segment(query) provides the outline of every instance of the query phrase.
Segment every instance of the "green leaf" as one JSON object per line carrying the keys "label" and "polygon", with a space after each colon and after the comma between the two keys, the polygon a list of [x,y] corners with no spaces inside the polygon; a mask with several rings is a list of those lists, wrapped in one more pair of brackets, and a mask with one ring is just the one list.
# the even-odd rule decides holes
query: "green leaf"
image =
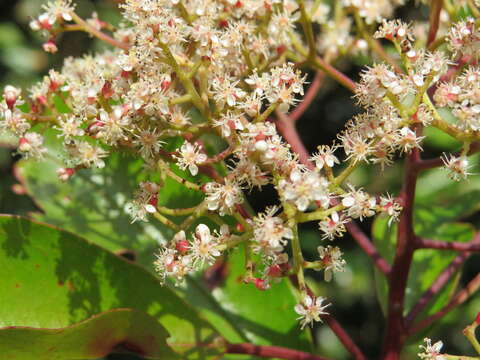
{"label": "green leaf", "polygon": [[87,169],[78,171],[68,182],[60,182],[55,171],[61,166],[53,160],[38,162],[28,160],[20,161],[17,166],[17,173],[28,192],[44,213],[33,214],[35,219],[66,229],[80,235],[101,246],[113,251],[124,249],[136,250],[139,255],[139,261],[144,264],[151,264],[153,260],[152,256],[159,242],[168,238],[172,235],[172,231],[159,223],[154,224],[141,222],[131,223],[131,218],[125,210],[126,205],[142,180],[142,161],[118,154],[113,154],[108,160],[104,169]]}
{"label": "green leaf", "polygon": [[14,216],[0,216],[0,318],[0,326],[23,326],[49,328],[62,328],[86,319],[96,314],[116,308],[130,308],[145,312],[159,321],[171,335],[167,342],[176,350],[184,352],[186,358],[204,358],[215,350],[195,344],[211,343],[217,335],[211,326],[169,288],[160,286],[156,278],[148,271],[70,233],[45,225]]}
{"label": "green leaf", "polygon": [[50,329],[26,327],[12,327],[0,328],[0,352],[5,359],[38,360],[93,359],[107,355],[116,349],[121,350],[129,350],[149,359],[174,359],[178,357],[167,345],[168,332],[152,317],[142,312],[129,309],[116,309],[99,314],[79,323],[59,329]]}

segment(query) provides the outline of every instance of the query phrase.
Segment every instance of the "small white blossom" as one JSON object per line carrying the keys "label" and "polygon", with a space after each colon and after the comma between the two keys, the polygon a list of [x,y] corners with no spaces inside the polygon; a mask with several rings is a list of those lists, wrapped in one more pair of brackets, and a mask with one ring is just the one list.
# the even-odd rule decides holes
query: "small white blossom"
{"label": "small white blossom", "polygon": [[333,154],[337,148],[336,146],[331,147],[326,145],[322,145],[318,147],[318,153],[315,153],[310,159],[310,161],[315,162],[317,169],[321,170],[325,166],[332,168],[336,164],[340,163],[337,157]]}
{"label": "small white blossom", "polygon": [[448,156],[447,154],[443,154],[441,158],[443,162],[445,167],[448,171],[448,175],[451,179],[455,181],[459,181],[462,179],[466,179],[471,173],[468,172],[469,167],[469,162],[467,156],[461,156],[457,157],[453,155]]}
{"label": "small white blossom", "polygon": [[302,303],[295,305],[294,310],[301,316],[297,319],[300,320],[302,330],[306,325],[311,325],[314,321],[321,322],[321,315],[328,315],[328,313],[324,311],[330,304],[323,305],[323,303],[326,299],[322,297],[313,298],[308,295],[306,295],[303,300]]}
{"label": "small white blossom", "polygon": [[[342,237],[346,230],[345,225],[348,221],[342,215],[340,216],[337,212],[333,212],[329,217],[327,217],[319,223],[319,229],[323,232],[322,239],[334,240],[337,237]],[[349,203],[350,200],[347,198],[346,202]]]}
{"label": "small white blossom", "polygon": [[320,246],[317,248],[324,273],[324,278],[327,282],[331,281],[334,272],[343,272],[344,270],[345,261],[342,257],[343,253],[341,252],[340,248],[328,245],[327,247]]}
{"label": "small white blossom", "polygon": [[24,157],[29,158],[33,158],[41,160],[47,152],[47,149],[43,145],[44,140],[42,135],[36,133],[30,132],[32,133],[26,133],[19,141],[18,150]]}
{"label": "small white blossom", "polygon": [[196,266],[201,265],[202,267],[205,263],[212,264],[216,257],[220,256],[220,252],[217,247],[218,245],[217,241],[212,235],[207,225],[203,224],[199,224],[196,228],[194,235],[193,241],[190,247],[191,254],[193,263]]}
{"label": "small white blossom", "polygon": [[283,251],[283,247],[287,244],[287,240],[293,239],[293,232],[290,228],[286,226],[281,218],[273,215],[279,210],[274,206],[266,209],[265,212],[260,214],[254,218],[254,239],[255,243],[254,247],[254,251],[266,256],[272,256]]}
{"label": "small white blossom", "polygon": [[225,184],[213,182],[208,183],[204,186],[206,194],[206,198],[205,200],[210,211],[214,211],[217,210],[221,216],[226,214],[230,214],[234,206],[243,202],[243,194],[241,189],[239,185],[229,179],[225,179]]}
{"label": "small white blossom", "polygon": [[440,341],[437,342],[432,345],[431,343],[431,339],[427,338],[424,339],[425,345],[421,345],[419,346],[422,351],[421,353],[418,353],[418,355],[421,359],[426,360],[446,360],[447,358],[440,353],[442,346],[443,348],[443,343],[444,342]]}
{"label": "small white blossom", "polygon": [[192,144],[188,142],[184,142],[179,150],[179,154],[174,156],[177,160],[177,165],[183,170],[188,169],[193,176],[196,176],[198,173],[198,166],[204,163],[207,159],[207,155],[201,152],[202,149],[200,145],[196,144],[192,145]]}

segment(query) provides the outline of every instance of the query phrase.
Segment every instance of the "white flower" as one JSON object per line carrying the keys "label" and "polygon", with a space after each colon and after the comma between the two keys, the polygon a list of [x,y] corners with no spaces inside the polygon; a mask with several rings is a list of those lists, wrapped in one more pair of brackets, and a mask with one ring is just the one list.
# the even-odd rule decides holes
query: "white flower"
{"label": "white flower", "polygon": [[342,204],[343,206],[347,207],[347,216],[354,218],[358,218],[362,221],[364,217],[369,217],[375,215],[376,205],[376,199],[360,189],[356,190],[349,184],[350,191],[343,195]]}
{"label": "white flower", "polygon": [[212,235],[207,225],[203,224],[199,224],[196,228],[193,241],[190,247],[192,259],[194,265],[200,264],[201,266],[205,263],[213,264],[215,257],[220,256],[220,252],[217,248],[218,244],[216,240]]}
{"label": "white flower", "polygon": [[47,153],[47,149],[43,145],[43,140],[44,142],[43,136],[37,133],[26,133],[19,141],[18,150],[21,154],[27,158],[43,159],[45,153]]}
{"label": "white flower", "polygon": [[325,166],[332,168],[336,164],[340,163],[337,157],[333,154],[337,148],[336,146],[331,147],[329,146],[322,145],[318,147],[318,153],[315,153],[309,160],[315,162],[317,169],[321,170]]}
{"label": "white flower", "polygon": [[225,184],[222,184],[214,182],[207,183],[204,187],[206,192],[206,201],[208,209],[212,211],[218,210],[219,214],[222,216],[228,213],[230,213],[234,206],[243,202],[243,194],[240,187],[234,182],[228,179],[225,179]]}
{"label": "white flower", "polygon": [[441,348],[443,347],[443,343],[444,342],[440,341],[437,342],[432,345],[431,343],[431,339],[427,338],[424,339],[426,345],[422,345],[418,346],[423,350],[420,354],[419,352],[418,355],[421,359],[428,360],[446,360],[446,357],[440,354]]}
{"label": "white flower", "polygon": [[322,264],[324,272],[324,277],[325,281],[329,282],[332,278],[333,272],[343,272],[344,270],[345,260],[341,258],[343,254],[339,248],[328,245],[327,247],[319,246],[317,249],[319,253],[320,260]]}
{"label": "white flower", "polygon": [[304,296],[303,303],[295,305],[294,310],[298,313],[296,314],[302,315],[297,319],[302,321],[300,321],[302,330],[306,325],[312,324],[314,320],[315,321],[321,321],[320,315],[327,315],[328,313],[324,311],[330,304],[324,305],[322,304],[326,299],[322,297],[313,298],[308,295]]}
{"label": "white flower", "polygon": [[448,156],[447,154],[443,154],[441,158],[443,162],[445,167],[448,171],[448,175],[451,179],[455,181],[459,181],[462,179],[466,179],[471,173],[468,172],[469,166],[469,162],[466,156],[456,157],[452,155]]}
{"label": "white flower", "polygon": [[266,209],[264,213],[259,214],[259,216],[254,218],[254,240],[256,243],[254,246],[254,251],[266,256],[273,256],[277,253],[282,252],[288,240],[293,238],[293,232],[289,227],[285,226],[283,220],[279,217],[272,216],[278,211],[277,207],[273,206]]}
{"label": "white flower", "polygon": [[158,185],[154,183],[150,182],[141,182],[140,185],[140,189],[135,192],[134,198],[131,202],[127,204],[126,209],[132,218],[132,223],[139,220],[144,221],[148,221],[147,215],[155,213],[157,211],[156,207],[158,201],[157,196],[159,189]]}
{"label": "white flower", "polygon": [[320,201],[322,206],[326,208],[329,204],[330,200],[328,189],[328,181],[322,177],[318,173],[311,171],[301,171],[295,168],[291,173],[288,181],[283,179],[279,183],[279,187],[285,199],[295,204],[295,205],[299,211],[305,211],[313,201]]}
{"label": "white flower", "polygon": [[181,147],[179,151],[179,155],[173,155],[177,160],[177,165],[183,170],[188,169],[193,176],[198,175],[198,166],[204,163],[207,159],[207,155],[201,152],[201,146],[196,144],[192,145],[190,142],[185,142]]}
{"label": "white flower", "polygon": [[[343,216],[339,216],[337,212],[333,212],[330,216],[326,218],[319,223],[319,229],[323,232],[322,239],[334,240],[335,237],[341,237],[346,230],[345,223],[348,222]],[[351,199],[343,199],[342,203],[347,202]]]}

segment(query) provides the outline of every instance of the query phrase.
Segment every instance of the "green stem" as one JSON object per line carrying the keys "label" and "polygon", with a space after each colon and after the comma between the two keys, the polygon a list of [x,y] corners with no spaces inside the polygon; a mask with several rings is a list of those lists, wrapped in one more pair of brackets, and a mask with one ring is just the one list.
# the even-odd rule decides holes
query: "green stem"
{"label": "green stem", "polygon": [[300,213],[296,215],[296,219],[298,223],[304,223],[306,222],[322,220],[331,215],[332,213],[340,211],[344,209],[345,207],[341,204],[339,204],[326,210],[320,209],[314,211],[309,213]]}
{"label": "green stem", "polygon": [[463,331],[463,332],[465,336],[469,341],[472,345],[478,354],[480,354],[480,345],[477,339],[476,338],[475,331],[478,326],[478,324],[475,320],[473,323],[466,327]]}
{"label": "green stem", "polygon": [[307,13],[304,0],[299,0],[298,2],[300,9],[301,16],[299,21],[301,24],[305,34],[307,41],[309,49],[308,55],[308,59],[311,60],[315,58],[316,50],[315,39],[312,26],[309,15]]}
{"label": "green stem", "polygon": [[167,59],[168,64],[171,66],[179,78],[186,91],[191,97],[192,102],[202,114],[207,118],[209,117],[207,114],[208,110],[206,106],[202,100],[195,87],[192,80],[189,76],[189,74],[185,73],[180,67],[168,45],[162,42],[159,42],[159,45],[163,51]]}
{"label": "green stem", "polygon": [[277,102],[275,103],[270,104],[268,108],[253,121],[256,123],[264,122],[273,111],[277,108],[278,104]]}
{"label": "green stem", "polygon": [[178,231],[180,230],[179,226],[158,212],[156,212],[152,214],[155,218],[168,227],[176,231]]}
{"label": "green stem", "polygon": [[198,191],[202,191],[201,187],[198,185],[189,181],[174,173],[169,167],[169,165],[160,161],[158,164],[159,170],[166,175],[170,177],[179,183],[190,189]]}
{"label": "green stem", "polygon": [[334,179],[334,185],[336,186],[340,186],[350,175],[357,167],[359,163],[359,162],[350,161],[348,166]]}
{"label": "green stem", "polygon": [[357,8],[354,11],[354,16],[355,22],[360,33],[362,38],[366,40],[371,50],[377,54],[380,58],[393,67],[394,70],[398,73],[403,73],[402,69],[398,65],[384,50],[380,43],[374,39],[367,29],[363,20],[359,14]]}
{"label": "green stem", "polygon": [[285,213],[288,219],[287,225],[291,228],[293,233],[293,237],[291,241],[293,259],[294,261],[294,271],[296,275],[298,283],[299,289],[303,296],[306,292],[306,285],[304,277],[303,268],[304,261],[301,249],[300,240],[298,234],[298,227],[296,219],[297,210],[290,204],[286,202],[283,205]]}
{"label": "green stem", "polygon": [[173,209],[162,206],[157,206],[157,211],[162,214],[166,215],[177,216],[182,216],[191,214],[195,211],[196,207],[188,208],[181,208]]}

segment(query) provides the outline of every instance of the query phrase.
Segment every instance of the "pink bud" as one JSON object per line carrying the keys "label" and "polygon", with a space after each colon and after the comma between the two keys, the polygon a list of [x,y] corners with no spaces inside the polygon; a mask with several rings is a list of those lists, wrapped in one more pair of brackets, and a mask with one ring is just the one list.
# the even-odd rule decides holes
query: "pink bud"
{"label": "pink bud", "polygon": [[58,48],[55,43],[53,39],[49,40],[43,44],[43,48],[45,52],[52,53],[56,53],[58,50]]}
{"label": "pink bud", "polygon": [[186,240],[179,240],[175,245],[176,249],[179,253],[184,254],[189,251],[189,242]]}
{"label": "pink bud", "polygon": [[265,291],[268,287],[268,286],[265,281],[265,280],[259,278],[255,278],[254,281],[254,285],[255,283],[256,288],[262,291]]}

